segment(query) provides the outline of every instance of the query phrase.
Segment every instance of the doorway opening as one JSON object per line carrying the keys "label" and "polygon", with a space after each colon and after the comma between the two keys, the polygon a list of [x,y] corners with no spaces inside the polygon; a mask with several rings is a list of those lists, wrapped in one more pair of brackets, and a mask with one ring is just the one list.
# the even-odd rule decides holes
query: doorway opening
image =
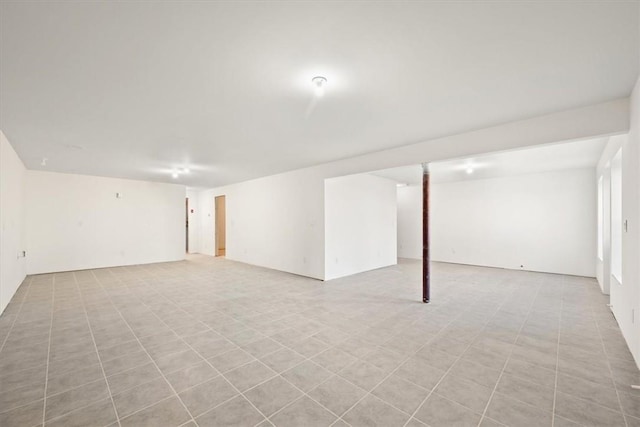
{"label": "doorway opening", "polygon": [[187,197],[185,200],[185,227],[186,225],[185,232],[185,252],[189,254],[189,200]]}
{"label": "doorway opening", "polygon": [[224,195],[215,197],[215,256],[226,256],[226,200]]}

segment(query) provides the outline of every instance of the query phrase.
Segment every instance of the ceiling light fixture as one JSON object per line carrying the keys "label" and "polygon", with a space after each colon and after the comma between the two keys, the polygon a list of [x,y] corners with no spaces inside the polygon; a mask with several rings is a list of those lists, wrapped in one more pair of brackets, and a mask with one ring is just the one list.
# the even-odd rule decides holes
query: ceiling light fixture
{"label": "ceiling light fixture", "polygon": [[314,84],[314,92],[317,97],[321,97],[323,96],[325,92],[325,88],[327,81],[328,80],[324,77],[320,76],[317,76],[312,79],[312,83]]}
{"label": "ceiling light fixture", "polygon": [[180,175],[185,174],[189,174],[191,171],[189,167],[181,167],[177,168],[174,168],[170,170],[171,175],[173,179],[176,179],[180,177]]}
{"label": "ceiling light fixture", "polygon": [[468,174],[472,174],[474,171],[472,167],[468,167],[466,170],[467,175]]}

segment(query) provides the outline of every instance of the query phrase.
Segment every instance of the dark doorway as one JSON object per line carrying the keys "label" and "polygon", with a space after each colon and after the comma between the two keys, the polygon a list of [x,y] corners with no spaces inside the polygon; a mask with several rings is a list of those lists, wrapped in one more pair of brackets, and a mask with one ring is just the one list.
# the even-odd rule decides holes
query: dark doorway
{"label": "dark doorway", "polygon": [[186,225],[185,234],[185,252],[189,254],[189,200],[190,199],[186,198],[185,207],[185,227]]}

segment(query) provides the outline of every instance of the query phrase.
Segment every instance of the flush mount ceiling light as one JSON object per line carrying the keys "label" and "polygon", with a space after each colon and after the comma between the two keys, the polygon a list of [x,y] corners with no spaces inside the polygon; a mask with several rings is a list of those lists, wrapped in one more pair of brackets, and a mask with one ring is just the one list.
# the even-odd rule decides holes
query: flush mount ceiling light
{"label": "flush mount ceiling light", "polygon": [[321,97],[323,96],[325,92],[325,88],[327,81],[328,80],[324,77],[320,76],[317,76],[312,79],[312,82],[314,86],[314,92],[317,97]]}
{"label": "flush mount ceiling light", "polygon": [[474,171],[472,167],[467,167],[466,169],[466,173],[468,174],[472,174]]}
{"label": "flush mount ceiling light", "polygon": [[185,174],[189,174],[191,171],[189,167],[182,167],[180,168],[174,168],[170,171],[172,178],[176,179],[180,177],[178,176]]}

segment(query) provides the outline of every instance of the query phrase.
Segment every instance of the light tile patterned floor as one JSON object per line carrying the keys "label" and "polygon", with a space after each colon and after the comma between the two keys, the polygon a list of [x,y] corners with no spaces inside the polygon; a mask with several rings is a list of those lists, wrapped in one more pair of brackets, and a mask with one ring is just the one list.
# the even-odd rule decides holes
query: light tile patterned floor
{"label": "light tile patterned floor", "polygon": [[420,262],[404,261],[399,265],[325,283],[279,272],[203,256],[193,256],[182,262],[93,270],[28,277],[0,320],[0,423],[3,427],[112,425],[131,426],[214,426],[218,425],[335,426],[508,426],[640,425],[640,394],[628,385],[640,382],[640,376],[602,294],[593,279],[434,263],[433,304],[420,304]]}

